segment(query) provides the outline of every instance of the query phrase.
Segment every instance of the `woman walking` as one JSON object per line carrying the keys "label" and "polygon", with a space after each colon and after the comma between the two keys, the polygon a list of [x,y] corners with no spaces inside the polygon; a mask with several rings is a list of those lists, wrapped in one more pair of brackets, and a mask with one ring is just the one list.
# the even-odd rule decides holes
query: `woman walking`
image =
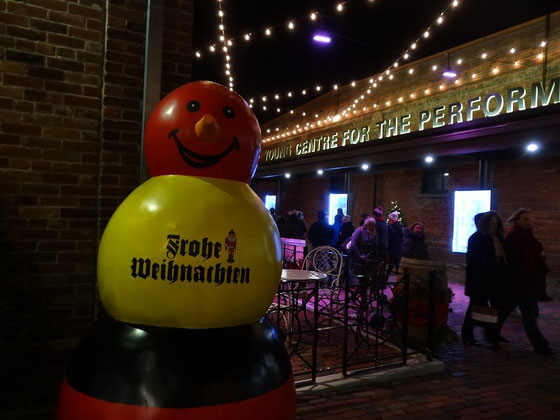
{"label": "woman walking", "polygon": [[[489,211],[474,219],[478,229],[470,238],[468,242],[465,293],[470,299],[461,332],[461,336],[464,343],[475,344],[476,340],[474,336],[474,322],[472,318],[473,306],[488,308],[488,301],[492,308],[499,309],[502,305],[506,279],[507,261],[504,249],[503,224],[497,212]],[[499,335],[498,324],[493,325],[486,323],[485,328],[487,342],[497,345],[498,341],[508,341]]]}
{"label": "woman walking", "polygon": [[520,207],[507,221],[514,224],[505,237],[505,249],[512,268],[511,279],[508,289],[508,296],[506,304],[504,317],[508,316],[519,306],[525,331],[536,353],[544,355],[550,355],[554,353],[550,348],[548,343],[538,327],[536,319],[538,314],[538,308],[537,299],[546,296],[546,276],[549,270],[542,255],[543,247],[533,234],[529,210]]}

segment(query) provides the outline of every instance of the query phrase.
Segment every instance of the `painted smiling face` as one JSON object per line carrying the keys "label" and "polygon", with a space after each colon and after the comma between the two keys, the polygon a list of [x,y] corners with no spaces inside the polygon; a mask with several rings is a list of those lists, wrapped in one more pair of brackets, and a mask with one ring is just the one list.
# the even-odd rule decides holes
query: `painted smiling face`
{"label": "painted smiling face", "polygon": [[221,85],[206,81],[199,81],[187,84],[173,91],[160,101],[153,111],[148,120],[145,131],[145,153],[148,170],[152,176],[176,174],[180,175],[199,176],[236,180],[248,183],[255,172],[260,151],[261,139],[260,127],[254,114],[247,104],[240,96]]}

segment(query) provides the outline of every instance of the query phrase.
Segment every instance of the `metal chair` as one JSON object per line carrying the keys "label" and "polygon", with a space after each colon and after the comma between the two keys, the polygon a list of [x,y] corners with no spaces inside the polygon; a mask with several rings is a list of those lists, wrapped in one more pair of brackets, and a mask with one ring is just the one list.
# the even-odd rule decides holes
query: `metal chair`
{"label": "metal chair", "polygon": [[303,269],[309,269],[323,273],[327,275],[325,282],[319,289],[318,299],[319,313],[328,317],[328,325],[319,329],[321,330],[330,330],[332,327],[332,320],[336,318],[342,318],[341,314],[344,306],[339,295],[341,290],[339,286],[340,278],[343,271],[344,261],[342,254],[335,248],[328,246],[323,246],[312,249],[304,260]]}
{"label": "metal chair", "polygon": [[309,269],[326,274],[328,282],[331,287],[334,285],[338,286],[339,280],[342,273],[343,265],[343,255],[336,249],[329,246],[322,246],[315,248],[308,253],[304,260],[303,266],[305,269]]}

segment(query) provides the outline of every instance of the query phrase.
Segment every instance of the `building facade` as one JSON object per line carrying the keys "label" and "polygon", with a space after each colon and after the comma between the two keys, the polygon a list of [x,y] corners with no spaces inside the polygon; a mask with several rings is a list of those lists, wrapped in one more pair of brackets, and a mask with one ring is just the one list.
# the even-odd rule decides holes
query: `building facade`
{"label": "building facade", "polygon": [[[329,193],[348,193],[348,211],[356,226],[361,215],[381,205],[387,211],[396,200],[408,225],[418,221],[425,223],[430,258],[464,265],[464,254],[452,251],[455,191],[489,189],[492,196],[491,206],[506,220],[515,209],[522,206],[532,209],[535,234],[543,243],[553,277],[560,277],[560,206],[560,13],[555,13],[423,59],[392,66],[390,70],[330,92],[263,126],[264,143],[254,188],[259,195],[277,195],[277,214],[284,214],[294,208],[304,211],[308,223],[314,221],[317,210],[328,210]],[[441,74],[448,67],[458,73],[455,78],[446,78]],[[533,142],[538,150],[531,152],[525,147]],[[434,158],[430,164],[425,161],[427,156]],[[363,164],[369,165],[367,170],[360,169]]]}

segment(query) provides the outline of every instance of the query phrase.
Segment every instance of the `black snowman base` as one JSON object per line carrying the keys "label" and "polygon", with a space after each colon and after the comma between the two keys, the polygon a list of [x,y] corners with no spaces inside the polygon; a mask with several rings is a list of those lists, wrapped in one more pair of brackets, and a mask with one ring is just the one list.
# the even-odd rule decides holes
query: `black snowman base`
{"label": "black snowman base", "polygon": [[57,416],[59,420],[98,420],[113,419],[126,420],[231,419],[295,419],[295,388],[288,355],[274,325],[265,317],[255,323],[235,327],[199,330],[154,327],[129,324],[106,317],[95,324],[73,353],[60,393]]}

